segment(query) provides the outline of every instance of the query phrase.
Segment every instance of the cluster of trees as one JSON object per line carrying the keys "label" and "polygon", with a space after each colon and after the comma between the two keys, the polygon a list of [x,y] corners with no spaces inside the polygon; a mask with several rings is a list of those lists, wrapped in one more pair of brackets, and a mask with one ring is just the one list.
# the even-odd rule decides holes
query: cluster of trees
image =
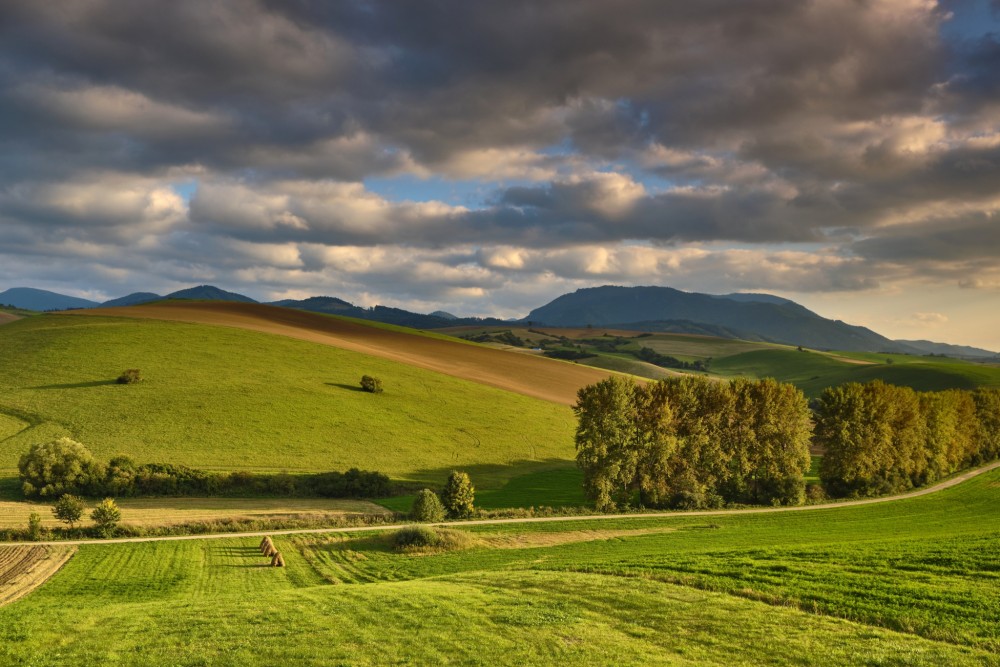
{"label": "cluster of trees", "polygon": [[657,352],[651,348],[645,347],[641,347],[639,351],[631,353],[638,359],[665,368],[672,368],[701,371],[707,371],[710,366],[710,360],[696,360],[692,362],[683,361],[669,355],[665,355]]}
{"label": "cluster of trees", "polygon": [[512,330],[499,331],[499,332],[462,335],[462,339],[480,343],[497,343],[509,345],[517,347],[526,347],[526,341],[514,334]]}
{"label": "cluster of trees", "polygon": [[923,392],[875,381],[865,384],[851,383],[827,389],[815,404],[815,442],[825,450],[820,469],[820,477],[830,495],[870,496],[902,491],[938,480],[962,469],[1000,456],[1000,390],[980,388],[974,391],[952,390],[937,392]]}
{"label": "cluster of trees", "polygon": [[386,497],[394,491],[390,479],[383,473],[353,469],[346,472],[329,472],[305,475],[271,474],[240,472],[227,473],[206,471],[181,465],[155,463],[137,464],[127,456],[114,457],[106,465],[96,459],[84,445],[69,438],[62,439],[33,446],[18,462],[24,496],[31,498],[58,498],[66,494],[94,497],[109,496],[121,497],[195,495],[253,495],[345,497]]}
{"label": "cluster of trees", "polygon": [[612,377],[580,390],[574,410],[579,420],[576,435],[577,461],[584,473],[585,492],[602,511],[639,503],[645,506],[691,508],[720,506],[726,502],[745,503],[798,504],[804,501],[804,474],[810,467],[809,445],[810,415],[806,398],[796,387],[771,380],[752,381],[740,379],[726,384],[695,377],[674,378],[647,385],[638,385],[629,378]]}
{"label": "cluster of trees", "polygon": [[474,511],[475,489],[467,473],[463,472],[453,471],[450,475],[442,491],[438,495],[429,489],[423,489],[416,495],[411,511],[411,518],[417,521],[428,522],[436,522],[441,521],[445,518],[458,519],[471,517]]}
{"label": "cluster of trees", "polygon": [[[120,510],[113,498],[105,498],[89,515],[96,525],[98,533],[106,537],[112,536],[122,516]],[[82,499],[67,493],[57,501],[52,510],[54,517],[69,525],[71,530],[82,520],[85,510],[85,504]],[[33,539],[39,539],[41,535],[41,518],[34,512],[29,519],[29,536]]]}
{"label": "cluster of trees", "polygon": [[815,486],[818,496],[870,496],[903,491],[930,483],[968,467],[1000,457],[1000,389],[954,390],[924,393],[875,381],[866,384],[852,383],[827,389],[810,407],[799,389],[773,380],[717,382],[695,377],[676,378],[642,386],[626,378],[613,377],[580,390],[574,409],[579,420],[576,435],[577,461],[584,474],[585,492],[602,511],[639,503],[645,506],[687,508],[716,507],[726,503],[801,504],[805,497],[804,473],[810,468],[810,445],[824,452],[819,472],[823,487]]}

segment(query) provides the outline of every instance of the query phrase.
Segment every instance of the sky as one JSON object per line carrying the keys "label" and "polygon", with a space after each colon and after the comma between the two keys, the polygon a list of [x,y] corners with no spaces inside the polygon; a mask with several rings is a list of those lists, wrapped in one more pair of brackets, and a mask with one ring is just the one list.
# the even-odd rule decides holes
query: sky
{"label": "sky", "polygon": [[32,286],[95,299],[209,283],[265,300],[330,294],[367,307],[376,304],[465,315],[521,316],[561,294],[594,285],[660,285],[707,293],[767,292],[793,299],[825,316],[864,325],[893,338],[920,338],[1000,349],[1000,0],[615,0],[438,0],[434,2],[269,0],[5,0],[0,5],[0,288]]}

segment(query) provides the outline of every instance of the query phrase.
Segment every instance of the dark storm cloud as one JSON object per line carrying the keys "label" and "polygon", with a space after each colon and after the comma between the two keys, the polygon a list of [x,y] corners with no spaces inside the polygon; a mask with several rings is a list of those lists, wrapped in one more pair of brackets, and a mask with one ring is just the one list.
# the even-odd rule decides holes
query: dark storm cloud
{"label": "dark storm cloud", "polygon": [[[701,2],[458,0],[423,3],[387,1],[237,0],[162,2],[151,0],[8,0],[0,4],[0,263],[29,255],[89,266],[86,275],[107,285],[145,275],[171,286],[186,275],[300,290],[317,281],[429,301],[437,293],[472,299],[518,276],[527,284],[544,276],[551,291],[591,277],[644,282],[697,276],[724,289],[771,287],[790,276],[805,290],[858,290],[911,274],[919,265],[998,255],[992,240],[1000,194],[1000,47],[994,33],[948,42],[940,35],[948,10],[926,0],[705,0]],[[390,201],[360,184],[367,178],[400,176],[475,180],[483,198],[468,208],[434,201]],[[758,254],[682,255],[686,243],[758,244]],[[802,242],[829,249],[821,260],[781,254]],[[174,189],[196,182],[189,203]],[[638,240],[653,250],[615,252]]]}

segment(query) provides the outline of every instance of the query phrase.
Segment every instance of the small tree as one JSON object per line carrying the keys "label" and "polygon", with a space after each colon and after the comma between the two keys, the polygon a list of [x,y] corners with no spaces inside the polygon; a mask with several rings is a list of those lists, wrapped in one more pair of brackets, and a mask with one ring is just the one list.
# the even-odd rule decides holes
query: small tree
{"label": "small tree", "polygon": [[106,498],[91,512],[91,518],[97,525],[102,534],[106,536],[110,536],[121,519],[121,512],[113,498]]}
{"label": "small tree", "polygon": [[131,368],[133,369],[126,369],[117,379],[118,384],[134,384],[142,381],[140,369]]}
{"label": "small tree", "polygon": [[441,500],[448,518],[465,518],[470,517],[474,509],[474,488],[468,475],[464,472],[452,471],[441,494]]}
{"label": "small tree", "polygon": [[56,518],[61,521],[68,524],[72,530],[76,523],[80,521],[84,512],[84,502],[79,498],[70,494],[64,494],[58,501],[53,509],[53,513]]}
{"label": "small tree", "polygon": [[445,509],[439,497],[432,491],[428,489],[423,489],[416,496],[411,511],[411,518],[416,521],[425,522],[438,522],[443,520],[445,516]]}
{"label": "small tree", "polygon": [[41,517],[38,513],[33,512],[29,515],[28,524],[28,536],[30,540],[37,541],[41,539],[42,532]]}
{"label": "small tree", "polygon": [[103,467],[85,446],[69,438],[64,437],[51,442],[33,445],[29,451],[21,457],[18,466],[22,482],[23,493],[27,496],[55,497],[67,493],[86,493],[102,483],[104,475]]}
{"label": "small tree", "polygon": [[360,383],[363,390],[372,393],[381,393],[383,389],[381,380],[372,376],[364,375],[361,379]]}

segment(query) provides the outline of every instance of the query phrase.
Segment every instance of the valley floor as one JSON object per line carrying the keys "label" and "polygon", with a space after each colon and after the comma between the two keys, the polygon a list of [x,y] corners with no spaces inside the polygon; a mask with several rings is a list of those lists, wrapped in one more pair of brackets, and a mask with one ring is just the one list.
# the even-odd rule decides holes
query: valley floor
{"label": "valley floor", "polygon": [[384,531],[274,537],[288,567],[269,568],[253,537],[85,545],[46,585],[0,611],[0,663],[33,665],[106,664],[230,665],[257,664],[628,664],[1000,665],[1000,468],[942,491],[901,500],[829,510],[455,526],[467,535],[464,549],[403,554],[393,550]]}

